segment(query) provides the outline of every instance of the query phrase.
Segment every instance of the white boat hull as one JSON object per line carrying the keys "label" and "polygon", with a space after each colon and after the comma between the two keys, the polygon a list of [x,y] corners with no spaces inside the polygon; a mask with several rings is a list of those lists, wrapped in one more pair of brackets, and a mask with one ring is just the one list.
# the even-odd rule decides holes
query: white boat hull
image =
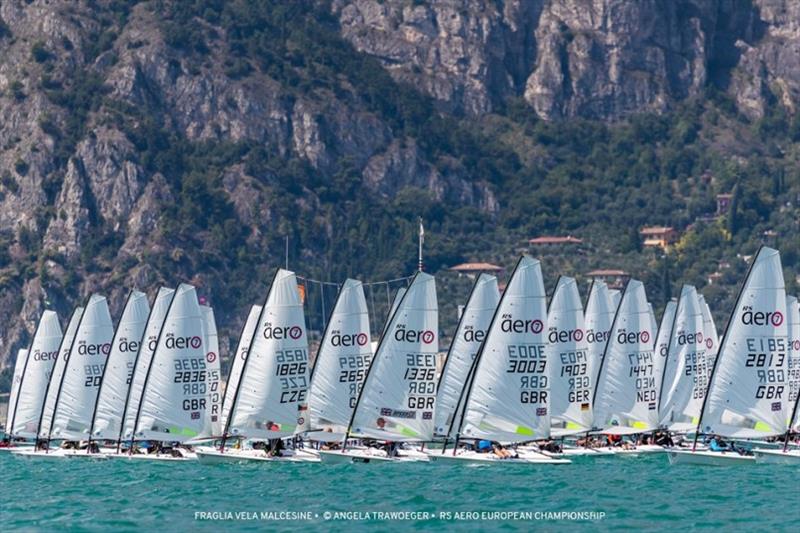
{"label": "white boat hull", "polygon": [[371,463],[390,463],[413,462],[427,462],[430,456],[426,453],[409,450],[400,450],[398,457],[388,457],[385,453],[381,454],[378,450],[370,449],[350,449],[346,450],[319,450],[319,456],[322,462],[328,464]]}
{"label": "white boat hull", "polygon": [[757,463],[764,464],[800,464],[800,450],[795,449],[793,450],[782,451],[781,449],[763,449],[757,448],[753,450]]}
{"label": "white boat hull", "polygon": [[670,464],[689,464],[709,466],[730,466],[738,464],[751,464],[755,462],[755,456],[744,456],[734,452],[715,452],[709,451],[671,450],[667,452]]}
{"label": "white boat hull", "polygon": [[523,452],[519,454],[519,457],[503,459],[491,453],[479,453],[471,451],[463,451],[453,455],[451,450],[446,450],[443,454],[439,451],[429,453],[429,458],[431,462],[448,463],[477,464],[502,464],[506,466],[517,465],[542,465],[571,464],[569,460],[560,458],[552,457],[535,452]]}
{"label": "white boat hull", "polygon": [[88,453],[87,450],[77,450],[57,449],[48,451],[42,450],[36,450],[32,449],[12,451],[13,455],[21,457],[30,458],[56,459],[71,458],[105,459],[109,457],[109,454],[99,453]]}
{"label": "white boat hull", "polygon": [[290,455],[280,456],[270,456],[259,450],[230,450],[223,452],[205,449],[196,451],[197,459],[204,464],[226,464],[233,463],[238,464],[250,462],[319,462],[320,458],[314,454],[301,451],[294,452]]}

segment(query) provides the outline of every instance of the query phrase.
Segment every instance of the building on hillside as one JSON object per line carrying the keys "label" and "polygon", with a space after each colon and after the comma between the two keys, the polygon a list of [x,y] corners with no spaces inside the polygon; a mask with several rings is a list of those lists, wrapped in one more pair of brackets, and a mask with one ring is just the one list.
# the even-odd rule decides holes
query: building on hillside
{"label": "building on hillside", "polygon": [[597,280],[605,282],[608,287],[612,289],[623,289],[628,281],[631,277],[630,274],[623,270],[615,269],[599,269],[588,272],[586,276],[592,280]]}
{"label": "building on hillside", "polygon": [[729,209],[732,201],[733,195],[729,193],[722,193],[716,195],[716,199],[717,205],[716,213],[719,217],[719,215],[724,215]]}
{"label": "building on hillside", "polygon": [[709,285],[713,285],[717,283],[722,279],[723,275],[720,271],[716,271],[708,275],[708,283]]}
{"label": "building on hillside", "polygon": [[665,250],[678,239],[678,232],[672,227],[655,226],[653,227],[645,227],[641,229],[639,233],[644,238],[643,245],[646,247],[657,247]]}
{"label": "building on hillside", "polygon": [[464,275],[472,279],[476,278],[479,274],[484,272],[496,275],[500,274],[504,271],[503,267],[489,263],[483,262],[476,262],[474,263],[463,263],[452,267],[448,270],[458,273],[460,276]]}
{"label": "building on hillside", "polygon": [[584,240],[568,235],[566,236],[542,236],[530,239],[528,244],[535,247],[548,247],[546,248],[562,247],[582,244]]}

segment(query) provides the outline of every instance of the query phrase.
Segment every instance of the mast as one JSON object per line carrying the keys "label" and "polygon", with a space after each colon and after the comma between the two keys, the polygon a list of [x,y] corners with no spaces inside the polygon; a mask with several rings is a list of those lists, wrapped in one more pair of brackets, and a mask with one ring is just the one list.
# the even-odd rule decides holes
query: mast
{"label": "mast", "polygon": [[[250,356],[255,339],[259,331],[259,327],[263,318],[273,287],[280,269],[276,269],[275,273],[269,287],[264,303],[259,314],[258,320],[249,344],[246,358],[243,364],[238,383],[237,383],[233,398],[223,431],[222,440],[220,447],[220,453],[224,453],[224,449],[239,396],[241,385],[245,378],[247,368],[251,358]],[[231,383],[226,383],[226,394],[229,387]]]}
{"label": "mast", "polygon": [[743,293],[759,255],[764,246],[761,245],[754,256],[740,287],[735,304],[731,311],[722,340],[719,344],[717,354],[709,376],[709,380],[704,397],[694,436],[692,451],[696,451],[696,447],[699,435],[703,417],[715,375],[717,366],[726,340],[731,330],[731,326],[742,297]]}
{"label": "mast", "polygon": [[[89,435],[87,443],[87,453],[91,453],[91,446],[98,407],[100,394],[102,390],[106,372],[109,366],[109,362],[107,359],[106,362],[101,373],[100,385],[98,387],[97,396],[95,400],[89,431]],[[113,352],[113,348],[116,343],[117,336],[119,332],[123,317],[135,289],[131,289],[129,292],[125,302],[121,316],[111,341],[111,349],[109,355]],[[124,426],[124,410],[123,413],[123,418],[122,423]],[[143,329],[142,337],[145,334]]]}
{"label": "mast", "polygon": [[[600,378],[607,359],[609,346],[611,345],[612,336],[611,333],[604,347],[603,354],[599,367],[596,380],[595,381],[595,386],[592,399],[592,409],[596,407],[597,398],[600,382]],[[620,309],[621,309],[623,301],[628,289],[628,283],[625,288],[620,299],[620,303],[616,308],[613,320],[610,327],[609,332],[613,332],[617,324]],[[593,419],[593,426],[595,422]],[[600,429],[595,427],[594,429]]]}

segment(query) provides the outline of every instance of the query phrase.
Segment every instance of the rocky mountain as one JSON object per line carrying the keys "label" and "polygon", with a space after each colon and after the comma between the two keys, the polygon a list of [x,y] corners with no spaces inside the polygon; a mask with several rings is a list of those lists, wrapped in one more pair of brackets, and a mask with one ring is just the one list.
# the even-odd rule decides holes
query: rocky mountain
{"label": "rocky mountain", "polygon": [[[336,281],[349,274],[383,280],[413,269],[415,217],[422,214],[432,229],[431,270],[480,255],[506,260],[530,231],[575,231],[608,236],[609,244],[592,251],[597,260],[623,261],[628,228],[600,228],[615,218],[596,206],[597,217],[569,221],[584,206],[556,193],[566,180],[576,183],[595,171],[565,171],[565,164],[618,151],[619,158],[589,164],[618,190],[637,188],[643,214],[686,225],[744,173],[724,166],[734,155],[744,168],[754,150],[768,177],[792,165],[793,116],[800,89],[800,5],[789,0],[498,0],[430,1],[395,0],[269,1],[0,0],[0,308],[5,326],[0,334],[0,367],[29,339],[40,311],[50,305],[63,314],[93,290],[108,294],[117,313],[130,286],[149,290],[188,279],[219,308],[223,342],[263,293],[272,268],[282,260],[285,235],[298,271]],[[775,226],[763,209],[792,197],[791,179],[749,212],[767,227]],[[656,135],[605,151],[601,144],[632,129]],[[753,128],[769,119],[784,124],[778,140]],[[629,124],[639,116],[664,117],[657,129]],[[720,176],[712,185],[698,185],[697,176],[711,168]],[[679,196],[648,210],[656,190]],[[656,176],[622,177],[632,167]],[[720,158],[700,157],[711,146]],[[711,267],[697,267],[700,280]]]}

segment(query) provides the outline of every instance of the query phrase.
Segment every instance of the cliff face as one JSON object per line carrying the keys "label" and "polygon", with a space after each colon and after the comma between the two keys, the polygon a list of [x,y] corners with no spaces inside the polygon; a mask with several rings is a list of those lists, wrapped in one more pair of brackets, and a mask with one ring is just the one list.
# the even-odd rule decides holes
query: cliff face
{"label": "cliff face", "polygon": [[475,115],[495,110],[508,96],[522,96],[542,118],[584,117],[614,120],[641,111],[665,111],[673,102],[702,93],[710,82],[732,95],[742,112],[751,117],[762,117],[765,105],[774,97],[793,107],[797,100],[800,6],[790,0],[679,0],[674,2],[610,0],[546,0],[409,2],[404,0],[339,0],[333,5],[342,27],[342,35],[358,49],[378,57],[395,78],[413,83],[442,102],[443,107]]}
{"label": "cliff face", "polygon": [[[245,13],[234,24],[220,7],[177,16],[191,8],[180,2],[3,0],[0,4],[0,247],[0,310],[6,326],[0,334],[0,368],[16,348],[27,343],[43,306],[55,306],[64,316],[77,298],[97,289],[110,295],[116,314],[129,286],[155,290],[158,285],[188,278],[219,299],[242,297],[251,287],[226,288],[234,271],[289,233],[296,238],[295,257],[320,258],[332,241],[345,235],[358,245],[373,231],[388,254],[401,239],[394,219],[374,220],[377,213],[410,190],[423,194],[410,204],[471,209],[469,217],[496,217],[501,207],[491,181],[497,173],[483,161],[435,147],[413,126],[428,120],[426,107],[402,119],[370,89],[370,81],[333,70],[329,59],[345,57],[375,78],[367,59],[378,62],[398,84],[388,90],[426,93],[447,116],[479,119],[521,99],[542,119],[591,118],[613,121],[641,111],[662,111],[712,85],[730,94],[744,115],[758,119],[775,100],[794,111],[800,94],[800,5],[789,0],[682,0],[675,1],[577,0],[446,1],[366,0],[270,4],[231,2],[243,10],[275,12],[268,33],[255,39],[261,20],[249,24]],[[322,40],[301,24],[288,24],[305,10],[332,29],[341,41],[326,42],[328,58],[314,62],[308,58]],[[224,333],[240,318],[221,315]],[[375,210],[359,207],[368,200]]]}

